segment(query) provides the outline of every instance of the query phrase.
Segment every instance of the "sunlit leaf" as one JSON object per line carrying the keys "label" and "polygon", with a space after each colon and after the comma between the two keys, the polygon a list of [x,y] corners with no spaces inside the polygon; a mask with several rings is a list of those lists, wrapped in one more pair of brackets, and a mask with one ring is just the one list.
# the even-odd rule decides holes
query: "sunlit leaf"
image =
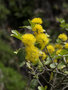
{"label": "sunlit leaf", "polygon": [[18,66],[23,67],[25,65],[25,61],[24,61]]}
{"label": "sunlit leaf", "polygon": [[20,40],[22,40],[22,34],[21,34],[16,30],[12,30],[12,32],[11,36],[12,36]]}
{"label": "sunlit leaf", "polygon": [[68,71],[63,72],[66,74],[68,74]]}
{"label": "sunlit leaf", "polygon": [[65,66],[66,65],[62,62],[58,64],[57,68],[59,69],[63,69]]}
{"label": "sunlit leaf", "polygon": [[48,65],[52,62],[50,58],[48,57],[46,61],[43,62],[45,63],[43,64]]}
{"label": "sunlit leaf", "polygon": [[56,63],[54,63],[50,64],[51,69],[52,68],[55,68],[56,67]]}
{"label": "sunlit leaf", "polygon": [[31,30],[32,29],[31,26],[20,26],[20,28],[26,28]]}
{"label": "sunlit leaf", "polygon": [[28,61],[26,64],[29,69],[32,69],[30,63]]}
{"label": "sunlit leaf", "polygon": [[44,86],[38,86],[38,90],[47,90],[47,86],[43,87]]}
{"label": "sunlit leaf", "polygon": [[57,43],[61,43],[62,41],[59,39],[56,40]]}
{"label": "sunlit leaf", "polygon": [[32,20],[28,20],[31,26],[32,29],[35,25],[35,24],[30,21]]}
{"label": "sunlit leaf", "polygon": [[65,23],[65,20],[62,18],[57,18],[55,19],[61,23]]}

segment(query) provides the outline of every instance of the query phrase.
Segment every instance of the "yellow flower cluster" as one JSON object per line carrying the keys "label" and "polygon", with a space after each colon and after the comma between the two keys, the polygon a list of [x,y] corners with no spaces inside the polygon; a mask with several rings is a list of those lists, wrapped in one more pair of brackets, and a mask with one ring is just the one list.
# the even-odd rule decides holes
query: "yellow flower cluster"
{"label": "yellow flower cluster", "polygon": [[48,45],[47,48],[48,51],[51,55],[55,50],[55,49],[53,45]]}
{"label": "yellow flower cluster", "polygon": [[68,49],[68,43],[66,43],[65,46],[66,49]]}
{"label": "yellow flower cluster", "polygon": [[38,48],[33,45],[34,46],[28,47],[26,47],[26,58],[25,56],[26,60],[30,61],[35,64],[40,60],[40,56],[41,57],[43,61],[46,57],[46,54],[38,49]]}
{"label": "yellow flower cluster", "polygon": [[41,57],[42,57],[42,61],[43,59],[44,61],[47,56],[43,51]]}
{"label": "yellow flower cluster", "polygon": [[36,41],[40,44],[41,48],[41,50],[45,48],[45,47],[49,42],[49,40],[46,34],[42,33],[40,35],[39,33],[36,37]]}
{"label": "yellow flower cluster", "polygon": [[[40,23],[36,22],[38,20],[39,21],[41,21],[35,18],[31,20],[34,21],[35,19],[35,23],[36,23],[32,29],[34,32],[36,38],[36,42],[39,43],[39,44],[41,48],[42,51],[49,42],[49,39],[45,33],[44,35],[44,30],[42,26],[41,27]],[[33,21],[33,23],[34,23],[34,22]],[[38,23],[38,24],[37,25],[37,23]]]}
{"label": "yellow flower cluster", "polygon": [[58,49],[62,49],[64,47],[60,44],[55,44],[55,48]]}
{"label": "yellow flower cluster", "polygon": [[[55,44],[55,47],[58,50],[56,51],[56,55],[60,54],[62,50],[65,48],[68,49],[68,43],[65,42],[67,41],[67,35],[65,34],[64,33],[60,34],[58,37],[59,39],[61,39],[62,41],[64,41],[64,42],[61,42],[61,44]],[[65,43],[65,46],[64,46],[64,43]],[[62,44],[62,45],[61,45]]]}
{"label": "yellow flower cluster", "polygon": [[26,58],[25,56],[26,60],[28,60],[34,63],[37,63],[39,59],[40,54],[38,48],[37,49],[34,45],[30,47],[26,47]]}
{"label": "yellow flower cluster", "polygon": [[39,24],[42,24],[42,19],[40,18],[35,18],[31,20],[32,22],[33,24],[34,22],[34,27],[32,28],[32,32],[33,30],[35,34],[36,32],[35,36],[32,34],[24,34],[22,37],[22,41],[26,47],[25,49],[26,51],[26,57],[25,57],[27,61],[31,61],[33,63],[37,63],[40,59],[45,60],[45,58],[48,56],[45,54],[46,53],[40,50],[35,46],[34,47],[35,42],[39,43],[41,47],[42,50],[47,44],[48,44],[49,40],[46,34],[43,33],[43,27]]}
{"label": "yellow flower cluster", "polygon": [[33,34],[24,34],[22,37],[22,41],[26,47],[25,49],[26,51],[26,58],[25,56],[26,60],[32,61],[31,62],[35,63],[39,60],[39,56],[40,56],[38,48],[37,49],[34,45],[36,41],[36,39]]}
{"label": "yellow flower cluster", "polygon": [[26,47],[26,45],[29,46],[34,45],[36,41],[36,39],[33,34],[24,34],[22,37],[22,41]]}
{"label": "yellow flower cluster", "polygon": [[57,55],[60,54],[60,53],[62,50],[63,49],[58,49],[56,52]]}
{"label": "yellow flower cluster", "polygon": [[34,18],[33,20],[32,18],[32,23],[41,24],[42,24],[42,19],[40,18]]}
{"label": "yellow flower cluster", "polygon": [[39,24],[35,24],[34,28],[32,29],[33,31],[38,33],[38,34],[43,32],[43,27]]}
{"label": "yellow flower cluster", "polygon": [[59,35],[58,38],[62,40],[62,41],[66,41],[67,39],[67,35],[63,33]]}

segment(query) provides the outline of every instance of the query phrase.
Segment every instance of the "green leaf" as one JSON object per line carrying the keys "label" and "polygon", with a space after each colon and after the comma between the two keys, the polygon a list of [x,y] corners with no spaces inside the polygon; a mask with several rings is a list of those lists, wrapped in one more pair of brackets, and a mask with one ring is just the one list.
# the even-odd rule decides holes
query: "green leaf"
{"label": "green leaf", "polygon": [[65,28],[68,32],[68,24],[67,25],[66,23]]}
{"label": "green leaf", "polygon": [[51,69],[52,68],[55,68],[56,67],[56,63],[54,63],[50,64]]}
{"label": "green leaf", "polygon": [[46,61],[44,61],[44,65],[48,65],[52,62],[50,58],[48,57]]}
{"label": "green leaf", "polygon": [[26,64],[29,69],[32,69],[31,65],[28,61]]}
{"label": "green leaf", "polygon": [[32,29],[31,26],[22,26],[19,28],[26,28],[31,30]]}
{"label": "green leaf", "polygon": [[56,40],[57,43],[61,43],[62,41],[59,39]]}
{"label": "green leaf", "polygon": [[59,21],[61,23],[60,26],[61,28],[66,30],[67,32],[68,30],[68,23],[65,23],[65,20],[62,18],[56,18],[58,22]]}
{"label": "green leaf", "polygon": [[24,48],[20,48],[17,53],[17,55],[19,62],[18,60],[19,64],[23,63],[24,60],[25,62],[25,57],[26,53]]}
{"label": "green leaf", "polygon": [[38,84],[38,83],[37,79],[32,79],[30,85],[31,88],[35,88]]}
{"label": "green leaf", "polygon": [[25,61],[23,61],[19,66],[21,67],[25,65]]}
{"label": "green leaf", "polygon": [[47,86],[43,87],[44,86],[38,86],[38,90],[47,90]]}
{"label": "green leaf", "polygon": [[20,49],[19,49],[15,51],[14,50],[14,54],[18,54],[18,53]]}
{"label": "green leaf", "polygon": [[47,90],[47,86],[46,85],[44,90]]}
{"label": "green leaf", "polygon": [[68,71],[63,72],[66,74],[68,74]]}
{"label": "green leaf", "polygon": [[57,18],[55,19],[61,23],[65,23],[65,20],[62,18]]}
{"label": "green leaf", "polygon": [[35,25],[35,24],[30,21],[32,20],[28,20],[31,26],[32,29]]}
{"label": "green leaf", "polygon": [[12,30],[11,32],[13,33],[10,35],[20,40],[22,40],[22,34],[21,34],[16,30]]}
{"label": "green leaf", "polygon": [[53,78],[53,72],[51,72],[50,77],[50,82]]}
{"label": "green leaf", "polygon": [[57,68],[59,69],[63,69],[65,66],[66,65],[62,62],[58,64]]}
{"label": "green leaf", "polygon": [[60,53],[60,55],[64,55],[68,54],[68,50],[64,49],[62,49]]}
{"label": "green leaf", "polygon": [[39,60],[38,64],[39,68],[43,67],[43,65],[41,61]]}

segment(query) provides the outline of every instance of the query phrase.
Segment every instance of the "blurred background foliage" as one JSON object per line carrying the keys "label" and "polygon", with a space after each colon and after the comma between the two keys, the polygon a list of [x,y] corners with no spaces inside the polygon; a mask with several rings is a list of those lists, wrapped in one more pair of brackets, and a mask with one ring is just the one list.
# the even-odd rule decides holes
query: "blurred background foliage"
{"label": "blurred background foliage", "polygon": [[[20,69],[18,64],[22,59],[23,58],[22,56],[19,61],[19,57],[19,56],[21,56],[22,55],[18,55],[18,57],[15,55],[14,55],[13,51],[20,47],[22,47],[22,46],[21,42],[14,38],[10,37],[11,31],[12,29],[16,29],[23,33],[25,31],[21,29],[18,27],[25,25],[29,25],[28,21],[26,20],[31,19],[34,17],[40,17],[42,18],[44,23],[43,26],[48,34],[50,34],[50,35],[53,40],[53,42],[54,42],[59,33],[63,32],[67,33],[66,31],[62,30],[61,29],[59,26],[59,22],[56,21],[57,16],[59,18],[64,18],[68,24],[68,0],[0,0],[0,69],[4,76],[4,80],[1,81],[4,83],[5,83],[5,90],[27,90],[27,89],[24,89],[26,85],[31,79],[29,79],[30,78],[25,69],[24,67],[22,70]],[[27,78],[28,76],[28,79],[29,80],[24,80],[23,77],[25,78],[25,74]],[[31,85],[27,85],[28,89],[29,87]],[[29,89],[28,90],[33,90],[31,89],[33,88]],[[24,71],[25,73],[22,72]],[[22,77],[21,75],[22,73]],[[35,90],[35,88],[33,89]]]}

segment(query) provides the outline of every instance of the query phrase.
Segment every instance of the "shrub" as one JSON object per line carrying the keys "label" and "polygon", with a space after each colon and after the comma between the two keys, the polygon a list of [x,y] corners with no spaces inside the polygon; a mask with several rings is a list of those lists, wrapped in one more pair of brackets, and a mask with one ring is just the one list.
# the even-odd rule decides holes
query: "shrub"
{"label": "shrub", "polygon": [[[35,19],[29,20],[30,26],[23,26],[23,27],[27,28],[31,30],[31,33],[21,34],[17,31],[15,30],[13,30],[11,36],[15,37],[21,40],[24,45],[24,49],[26,54],[25,53],[25,58],[21,63],[26,63],[26,65],[29,69],[31,74],[33,75],[34,79],[36,79],[40,86],[39,85],[38,90],[46,90],[47,88],[48,87],[48,90],[50,89],[53,90],[58,90],[60,88],[60,90],[61,90],[61,88],[67,88],[67,83],[65,83],[66,82],[68,81],[67,77],[68,75],[68,70],[67,72],[68,66],[68,37],[65,33],[61,33],[56,40],[56,41],[57,42],[53,43],[50,37],[43,28],[41,24],[42,24],[42,19],[38,18],[33,18]],[[39,77],[41,76],[49,86],[49,87],[46,84],[44,88],[44,86],[40,80]],[[66,28],[67,31],[67,24],[66,24],[61,21],[64,19],[59,20],[63,23],[60,24],[63,24],[60,26],[65,25],[66,25],[66,27],[62,27],[62,28]],[[15,53],[18,54],[21,49],[20,49]],[[48,78],[45,77],[44,74],[48,76]],[[22,65],[24,64],[20,64]],[[58,81],[59,79],[59,83]],[[64,84],[62,83],[64,82]]]}

